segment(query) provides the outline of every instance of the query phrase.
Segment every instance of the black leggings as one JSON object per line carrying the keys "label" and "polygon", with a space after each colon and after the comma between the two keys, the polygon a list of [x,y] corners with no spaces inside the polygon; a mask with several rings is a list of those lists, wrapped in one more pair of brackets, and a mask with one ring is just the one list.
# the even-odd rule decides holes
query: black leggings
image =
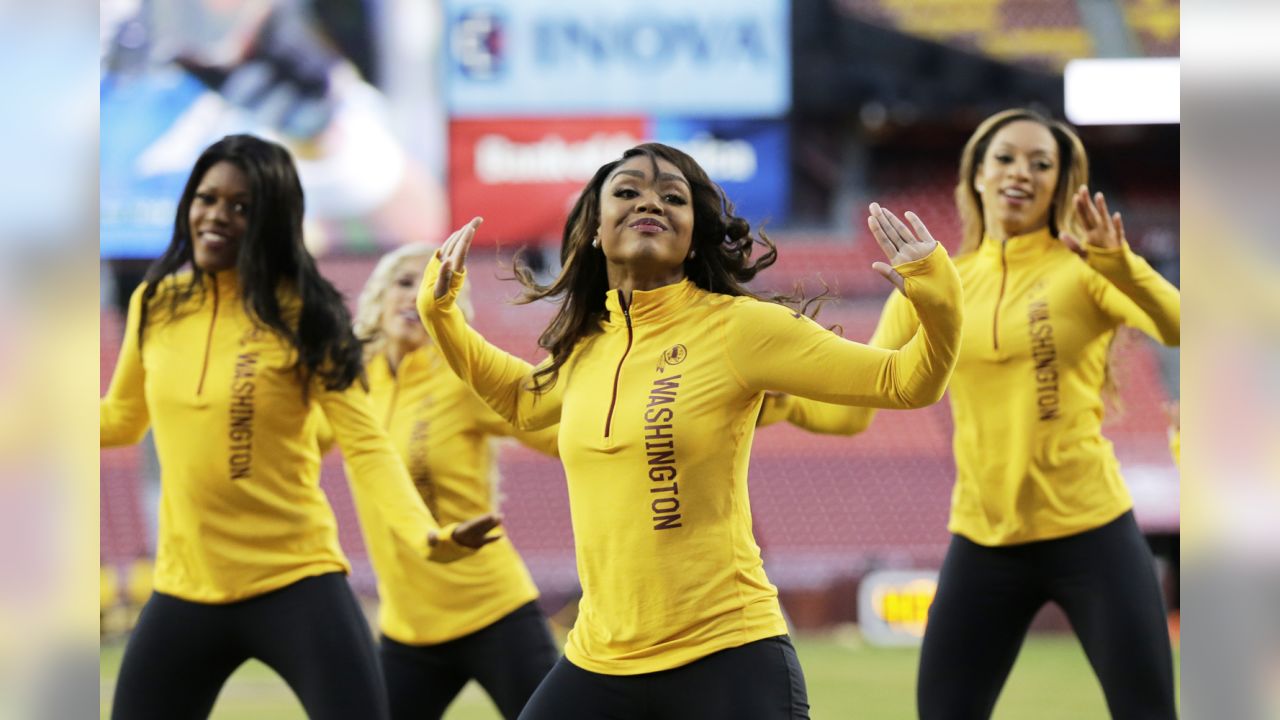
{"label": "black leggings", "polygon": [[529,602],[491,625],[461,638],[429,646],[407,645],[383,636],[380,653],[394,720],[408,719],[425,720],[441,717],[468,680],[474,679],[486,690],[506,720],[515,720],[534,691],[556,661],[558,653],[546,621],[535,602]]}
{"label": "black leggings", "polygon": [[985,547],[954,535],[944,561],[923,642],[917,686],[917,707],[922,720],[989,718],[1033,618],[1043,605],[1052,600],[1065,611],[1099,680],[1112,718],[1176,718],[1173,669],[1166,615],[1150,552],[1130,511],[1102,527],[1065,538],[1001,547]]}
{"label": "black leggings", "polygon": [[618,676],[588,672],[561,658],[530,700],[519,720],[562,720],[566,718],[597,720],[808,720],[809,710],[805,681],[794,649],[788,636],[779,636],[724,650],[674,669],[638,675]]}
{"label": "black leggings", "polygon": [[297,694],[310,718],[388,718],[388,706],[371,631],[344,576],[338,572],[303,579],[283,588],[239,602],[215,605],[190,602],[160,593],[152,593],[127,644],[115,692],[112,715],[115,720],[146,718],[177,720],[207,717],[223,684],[236,668],[252,657],[275,670]]}

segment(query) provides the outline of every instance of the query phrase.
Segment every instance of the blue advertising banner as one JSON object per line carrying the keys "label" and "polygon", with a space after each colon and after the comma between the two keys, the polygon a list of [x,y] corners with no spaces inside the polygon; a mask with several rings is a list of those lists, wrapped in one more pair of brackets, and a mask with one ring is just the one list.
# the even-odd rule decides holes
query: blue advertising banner
{"label": "blue advertising banner", "polygon": [[192,78],[179,70],[126,80],[108,75],[102,79],[100,91],[100,251],[103,258],[154,258],[169,244],[173,230],[177,203],[196,155],[190,154],[171,162],[152,149],[156,141],[205,94],[205,88]]}
{"label": "blue advertising banner", "polygon": [[496,116],[504,114],[676,114],[708,117],[743,116],[769,117],[784,114],[790,106],[789,1],[759,0],[745,4],[731,0],[654,0],[642,6],[600,3],[593,0],[450,0],[447,4],[447,93],[450,112],[456,116]]}
{"label": "blue advertising banner", "polygon": [[695,158],[735,204],[737,213],[755,225],[766,220],[769,226],[778,227],[786,222],[789,204],[789,150],[787,126],[784,122],[772,120],[717,120],[674,118],[657,118],[652,121],[652,136],[658,141],[680,148]]}

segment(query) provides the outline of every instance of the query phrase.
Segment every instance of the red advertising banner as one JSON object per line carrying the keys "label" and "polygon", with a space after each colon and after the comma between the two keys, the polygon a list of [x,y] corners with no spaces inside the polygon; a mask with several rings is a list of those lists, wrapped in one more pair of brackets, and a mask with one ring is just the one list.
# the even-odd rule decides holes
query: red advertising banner
{"label": "red advertising banner", "polygon": [[452,223],[455,227],[479,214],[486,220],[475,241],[481,245],[558,244],[568,212],[583,187],[600,165],[620,156],[624,150],[646,139],[647,119],[639,116],[591,118],[465,119],[450,122],[449,190]]}

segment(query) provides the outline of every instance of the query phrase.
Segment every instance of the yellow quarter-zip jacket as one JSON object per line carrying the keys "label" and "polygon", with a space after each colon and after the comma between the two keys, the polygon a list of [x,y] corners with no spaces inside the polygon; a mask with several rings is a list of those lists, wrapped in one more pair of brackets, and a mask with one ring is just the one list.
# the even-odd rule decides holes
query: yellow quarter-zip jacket
{"label": "yellow quarter-zip jacket", "polygon": [[572,664],[598,674],[631,675],[678,667],[715,652],[787,632],[774,587],[766,578],[751,528],[746,469],[763,391],[774,390],[836,402],[892,407],[919,407],[937,401],[946,386],[959,341],[959,278],[941,247],[925,258],[898,267],[920,312],[922,330],[895,352],[846,341],[806,317],[777,304],[706,292],[687,280],[650,291],[635,291],[625,308],[620,290],[609,291],[598,331],[578,342],[552,390],[537,395],[528,388],[533,367],[489,344],[468,325],[454,302],[464,279],[459,272],[449,294],[437,301],[433,293],[441,261],[429,263],[417,303],[424,322],[450,364],[498,413],[518,427],[534,429],[560,421],[559,450],[566,473],[582,599],[564,651]]}
{"label": "yellow quarter-zip jacket", "polygon": [[[1111,444],[1102,434],[1103,390],[1108,349],[1118,325],[1131,325],[1168,346],[1180,343],[1180,299],[1178,291],[1126,245],[1113,251],[1089,247],[1084,261],[1044,230],[1000,242],[985,239],[976,251],[955,259],[964,286],[964,329],[959,359],[949,388],[954,423],[953,450],[958,468],[948,529],[981,545],[998,546],[1064,537],[1105,525],[1133,506]],[[875,411],[813,402],[800,398],[784,398],[764,409],[761,425],[783,418],[815,432],[852,434],[866,429]],[[888,300],[870,345],[893,348],[911,338],[917,321],[911,305],[896,293]]]}
{"label": "yellow quarter-zip jacket", "polygon": [[[325,413],[352,469],[353,481],[366,489],[405,551],[446,561],[472,553],[451,541],[452,526],[441,529],[441,541],[428,550],[428,533],[439,528],[414,489],[406,471],[374,416],[367,393],[358,383],[343,391],[326,391],[317,379],[304,405],[291,347],[276,334],[255,324],[244,311],[235,270],[204,277],[205,286],[169,321],[163,285],[153,300],[143,349],[139,353],[138,332],[143,286],[131,296],[125,336],[109,389],[100,402],[100,444],[104,447],[134,444],[152,426],[161,468],[162,487],[154,589],[192,602],[225,603],[255,596],[320,573],[350,570],[338,543],[336,521],[319,483],[320,456],[316,440],[317,404]],[[287,316],[297,314],[298,304],[290,292],[280,292]],[[187,284],[191,276],[183,274],[161,282]]]}
{"label": "yellow quarter-zip jacket", "polygon": [[[493,437],[511,436],[544,453],[555,455],[557,427],[528,432],[518,430],[494,412],[446,365],[438,349],[432,343],[405,355],[394,372],[383,354],[375,356],[367,366],[373,408],[433,516],[446,524],[494,511],[498,492]],[[370,559],[378,579],[380,629],[385,635],[401,643],[420,645],[439,644],[483,629],[539,596],[528,570],[506,535],[462,560],[447,564],[430,562],[395,540],[367,487],[356,485],[352,488]]]}

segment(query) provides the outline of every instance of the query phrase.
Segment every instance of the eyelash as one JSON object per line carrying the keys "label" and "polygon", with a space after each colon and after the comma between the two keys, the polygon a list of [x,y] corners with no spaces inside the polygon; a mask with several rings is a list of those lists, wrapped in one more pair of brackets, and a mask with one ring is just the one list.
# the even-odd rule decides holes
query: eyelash
{"label": "eyelash", "polygon": [[[212,194],[206,193],[196,193],[195,199],[205,205],[211,205],[216,203],[216,199]],[[237,202],[232,204],[232,211],[243,216],[248,214],[249,206],[245,203],[241,203]]]}
{"label": "eyelash", "polygon": [[[1036,169],[1043,171],[1049,170],[1053,167],[1051,163],[1044,161],[1039,161],[1035,163]],[[1014,159],[1008,155],[997,155],[996,160],[1003,164],[1009,164]]]}
{"label": "eyelash", "polygon": [[[614,191],[614,196],[621,199],[629,199],[639,194],[634,189],[628,188],[621,188]],[[676,205],[684,205],[688,202],[683,196],[675,194],[669,194],[662,197],[665,202]]]}

